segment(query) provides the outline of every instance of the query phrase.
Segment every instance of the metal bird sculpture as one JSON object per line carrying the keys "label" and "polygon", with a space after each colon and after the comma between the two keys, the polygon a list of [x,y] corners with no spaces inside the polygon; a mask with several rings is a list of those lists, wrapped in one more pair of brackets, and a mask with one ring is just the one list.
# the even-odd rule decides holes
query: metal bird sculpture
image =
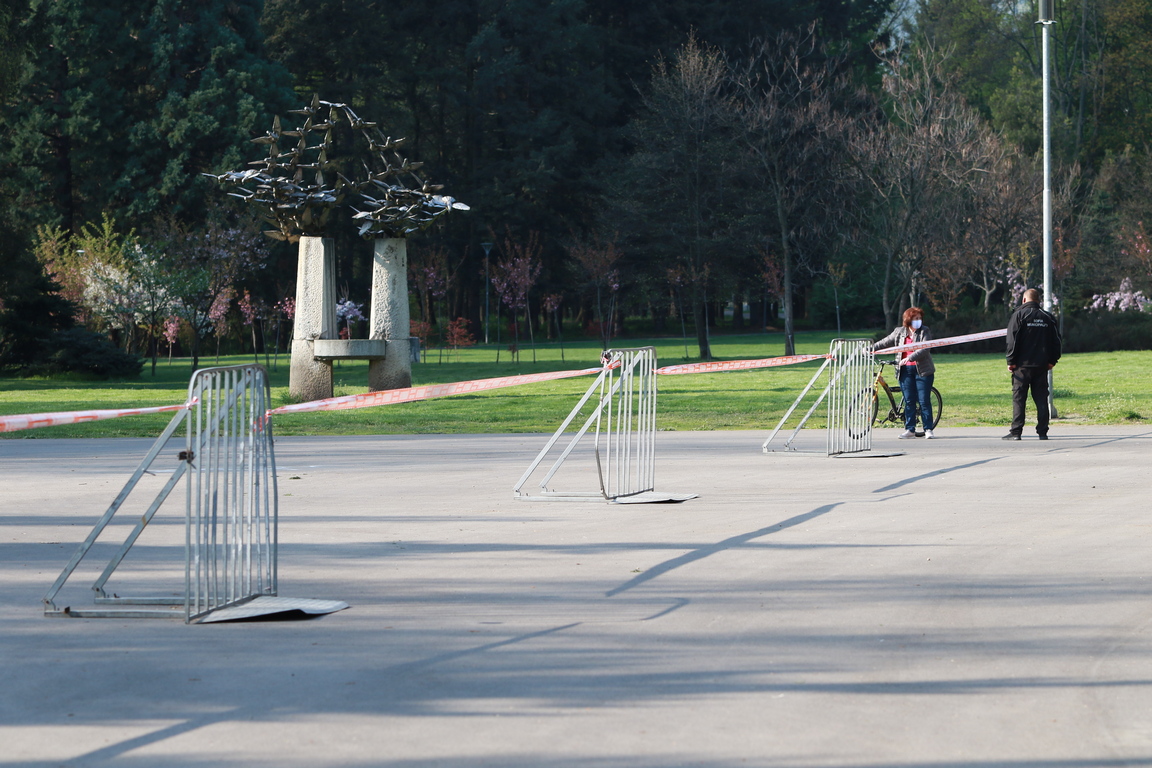
{"label": "metal bird sculpture", "polygon": [[[360,209],[353,207],[353,221],[364,238],[403,237],[427,228],[452,210],[469,210],[468,206],[440,193],[442,186],[430,184],[413,173],[424,164],[407,160],[395,151],[405,140],[384,135],[374,122],[364,121],[346,104],[323,101],[316,94],[309,105],[289,113],[304,116],[304,123],[293,130],[283,130],[279,116],[273,119],[272,130],[252,142],[269,147],[266,159],[249,163],[250,169],[210,175],[230,190],[229,194],[257,206],[262,219],[274,228],[264,231],[270,238],[295,242],[302,236],[324,236],[333,210],[343,204],[349,192],[357,194]],[[366,141],[369,161],[361,161],[366,175],[361,179],[349,180],[337,171],[330,183],[330,177],[339,164],[332,160],[333,127],[342,121]],[[293,148],[281,151],[281,139],[298,139]],[[409,177],[416,183],[413,189],[401,183],[401,177]],[[313,182],[305,182],[305,171],[314,172]]]}

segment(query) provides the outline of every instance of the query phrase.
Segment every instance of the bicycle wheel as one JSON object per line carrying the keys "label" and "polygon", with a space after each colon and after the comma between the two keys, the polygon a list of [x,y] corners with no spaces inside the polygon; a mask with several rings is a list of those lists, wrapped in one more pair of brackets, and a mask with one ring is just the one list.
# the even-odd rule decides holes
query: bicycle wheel
{"label": "bicycle wheel", "polygon": [[859,439],[868,433],[876,419],[878,408],[878,401],[875,389],[869,388],[859,392],[853,398],[849,412],[846,426],[849,436],[853,439]]}
{"label": "bicycle wheel", "polygon": [[940,422],[942,411],[942,398],[938,390],[934,386],[931,391],[931,403],[933,411],[933,423],[932,428],[934,429]]}

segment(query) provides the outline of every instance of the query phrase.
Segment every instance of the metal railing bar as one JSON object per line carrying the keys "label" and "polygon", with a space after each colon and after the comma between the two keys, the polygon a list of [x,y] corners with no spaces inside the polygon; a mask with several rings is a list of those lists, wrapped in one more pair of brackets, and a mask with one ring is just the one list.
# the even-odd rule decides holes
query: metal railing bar
{"label": "metal railing bar", "polygon": [[183,478],[188,466],[186,462],[181,462],[177,468],[129,534],[120,548],[112,557],[103,572],[90,588],[99,595],[103,596],[103,589],[108,579],[120,564],[146,526],[150,523],[156,512],[165,501],[178,482]]}
{"label": "metal railing bar", "polygon": [[825,359],[823,363],[813,376],[809,382],[786,412],[769,436],[762,445],[762,450],[768,452],[768,446],[779,432],[803,399],[813,387],[830,363],[830,359]]}
{"label": "metal railing bar", "polygon": [[87,537],[80,545],[42,600],[46,607],[54,607],[53,600],[78,566],[92,546],[164,447],[179,426],[188,416],[188,410],[178,411],[157,439],[106,511],[99,519]]}
{"label": "metal railing bar", "polygon": [[565,419],[514,486],[512,491],[517,494],[528,479],[579,413],[583,407],[600,385],[609,371],[606,367],[589,387],[583,396]]}

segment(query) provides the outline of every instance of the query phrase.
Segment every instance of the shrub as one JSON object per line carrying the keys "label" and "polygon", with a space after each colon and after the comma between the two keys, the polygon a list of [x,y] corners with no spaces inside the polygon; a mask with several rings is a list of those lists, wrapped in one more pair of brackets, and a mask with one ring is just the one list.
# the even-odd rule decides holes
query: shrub
{"label": "shrub", "polygon": [[35,375],[54,375],[64,373],[77,373],[98,378],[136,378],[140,373],[144,364],[143,358],[122,351],[100,334],[76,327],[58,332],[49,339],[43,353],[26,369],[27,373]]}
{"label": "shrub", "polygon": [[[993,306],[988,313],[978,304],[965,299],[960,307],[950,312],[946,320],[943,315],[932,312],[927,315],[925,322],[931,328],[934,338],[941,338],[965,335],[1001,329],[1006,327],[1008,315],[1002,305]],[[933,350],[933,354],[942,353],[1005,353],[1005,341],[1002,337],[989,340],[968,343],[951,347],[943,347]]]}
{"label": "shrub", "polygon": [[1065,352],[1083,352],[1152,349],[1152,312],[1125,311],[1121,312],[1089,312],[1077,313],[1066,319],[1066,325],[1063,348]]}

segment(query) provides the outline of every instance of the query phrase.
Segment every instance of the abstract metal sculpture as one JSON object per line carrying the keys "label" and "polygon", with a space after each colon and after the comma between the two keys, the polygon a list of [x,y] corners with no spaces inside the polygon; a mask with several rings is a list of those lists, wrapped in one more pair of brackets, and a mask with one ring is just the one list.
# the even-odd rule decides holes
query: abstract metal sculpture
{"label": "abstract metal sculpture", "polygon": [[[253,168],[212,176],[232,190],[229,194],[258,206],[261,217],[275,228],[264,232],[270,238],[299,243],[296,307],[291,354],[290,395],[302,399],[319,399],[332,396],[332,362],[341,359],[369,359],[369,385],[372,390],[400,388],[411,385],[406,236],[426,228],[451,210],[469,210],[467,206],[439,193],[441,189],[415,175],[422,164],[408,161],[395,151],[404,141],[386,136],[375,123],[364,121],[346,104],[323,101],[316,95],[309,105],[291,112],[304,117],[303,125],[294,130],[283,130],[279,117],[274,118],[272,131],[252,141],[268,146],[268,158],[250,163]],[[352,207],[360,236],[374,241],[370,337],[366,340],[336,339],[334,244],[326,236],[332,212],[354,194],[362,210]],[[333,153],[333,129],[343,121],[364,139],[367,151],[358,146],[365,177],[354,181],[341,174]],[[400,182],[407,177],[416,183],[412,189]],[[281,150],[290,141],[294,146]]]}
{"label": "abstract metal sculpture", "polygon": [[[274,118],[272,131],[251,141],[268,146],[268,157],[248,164],[255,167],[211,176],[226,186],[236,189],[228,193],[260,208],[262,218],[275,228],[264,233],[274,239],[296,242],[300,236],[325,236],[332,210],[341,205],[350,192],[357,194],[364,210],[353,209],[360,236],[367,238],[405,236],[425,229],[451,210],[468,210],[468,206],[438,192],[443,188],[425,181],[414,173],[424,164],[406,160],[395,151],[405,140],[388,137],[374,123],[362,120],[347,104],[322,101],[317,94],[309,105],[290,113],[305,116],[304,124],[293,130],[283,130],[279,116]],[[336,170],[338,164],[330,158],[333,146],[333,128],[342,120],[366,140],[368,161],[361,161],[366,177],[352,181]],[[416,188],[408,188],[397,182],[406,175],[416,182]],[[282,151],[284,140],[295,140],[294,146]],[[321,133],[320,142],[309,144],[309,137]],[[306,176],[314,171],[313,182],[306,181]]]}

